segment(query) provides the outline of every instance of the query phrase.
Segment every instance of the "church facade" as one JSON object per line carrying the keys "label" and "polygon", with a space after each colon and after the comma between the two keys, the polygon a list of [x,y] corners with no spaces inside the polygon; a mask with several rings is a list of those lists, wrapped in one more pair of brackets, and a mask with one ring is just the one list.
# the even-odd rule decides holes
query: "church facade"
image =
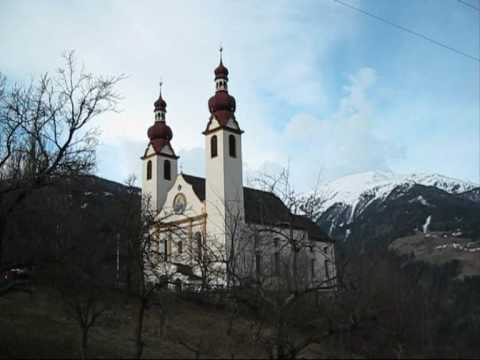
{"label": "church facade", "polygon": [[185,283],[205,283],[207,274],[211,286],[223,286],[229,282],[256,281],[260,280],[274,284],[284,282],[314,286],[318,284],[333,284],[336,274],[333,242],[307,217],[293,214],[275,194],[243,186],[242,138],[245,134],[235,116],[236,100],[228,91],[228,70],[221,61],[215,71],[215,93],[208,101],[209,116],[202,133],[205,143],[205,179],[178,171],[178,158],[172,145],[173,132],[166,122],[167,105],[161,94],[154,104],[154,123],[148,130],[149,142],[142,158],[143,164],[142,194],[150,199],[150,206],[157,214],[158,225],[154,229],[159,267],[167,265]]}

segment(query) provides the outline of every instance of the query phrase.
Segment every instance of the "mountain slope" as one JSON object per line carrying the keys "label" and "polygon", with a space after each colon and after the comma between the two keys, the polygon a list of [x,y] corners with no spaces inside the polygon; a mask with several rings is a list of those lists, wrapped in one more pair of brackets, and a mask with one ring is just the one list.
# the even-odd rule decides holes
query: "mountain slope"
{"label": "mountain slope", "polygon": [[354,217],[360,214],[368,205],[372,201],[385,198],[398,186],[408,187],[417,184],[428,186],[432,186],[450,193],[457,194],[472,190],[479,185],[468,182],[436,174],[421,174],[399,175],[389,172],[366,172],[347,176],[335,180],[322,186],[319,191],[319,195],[325,200],[320,209],[322,213],[338,203],[343,208],[347,207],[350,211],[349,222],[353,221]]}
{"label": "mountain slope", "polygon": [[125,259],[127,252],[127,238],[124,233],[126,220],[140,210],[140,188],[130,188],[122,184],[94,176],[79,176],[65,179],[58,183],[35,190],[15,209],[8,221],[6,236],[3,245],[3,263],[8,264],[39,264],[52,261],[55,257],[68,251],[76,251],[79,257],[82,251],[98,258],[99,267],[98,274],[108,282],[115,282],[117,261],[119,256],[122,275],[125,269]]}
{"label": "mountain slope", "polygon": [[388,172],[368,172],[340,178],[323,186],[319,191],[323,201],[319,211],[318,224],[335,239],[352,242],[356,240],[365,243],[378,244],[379,240],[388,242],[398,237],[408,235],[416,229],[421,231],[429,218],[430,228],[442,231],[453,231],[458,228],[474,236],[479,232],[480,204],[478,200],[479,189],[475,184],[435,174],[396,175]]}

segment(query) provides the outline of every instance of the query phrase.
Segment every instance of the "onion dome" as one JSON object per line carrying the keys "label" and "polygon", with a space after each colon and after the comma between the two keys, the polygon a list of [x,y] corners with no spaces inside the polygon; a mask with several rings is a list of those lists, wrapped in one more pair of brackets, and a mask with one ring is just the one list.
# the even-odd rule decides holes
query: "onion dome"
{"label": "onion dome", "polygon": [[228,80],[228,70],[223,64],[221,59],[220,62],[220,63],[214,71],[215,75],[215,80],[220,79],[220,78],[223,79]]}
{"label": "onion dome", "polygon": [[162,97],[160,92],[159,98],[154,102],[154,111],[161,111],[166,112],[166,107],[167,105],[164,99]]}
{"label": "onion dome", "polygon": [[217,91],[216,94],[209,99],[208,104],[209,110],[211,114],[221,111],[235,112],[236,106],[236,102],[233,96],[229,95],[227,91]]}
{"label": "onion dome", "polygon": [[173,138],[173,134],[171,128],[163,121],[157,121],[156,123],[149,128],[147,134],[149,138],[151,141],[156,140],[162,139],[163,140],[169,141]]}
{"label": "onion dome", "polygon": [[214,117],[219,121],[222,126],[226,126],[229,120],[234,117],[234,113],[236,109],[236,102],[234,97],[229,94],[227,89],[228,77],[228,69],[223,65],[222,58],[222,48],[220,48],[220,62],[214,71],[215,75],[216,89],[215,95],[210,98],[208,102],[208,107],[211,114]]}

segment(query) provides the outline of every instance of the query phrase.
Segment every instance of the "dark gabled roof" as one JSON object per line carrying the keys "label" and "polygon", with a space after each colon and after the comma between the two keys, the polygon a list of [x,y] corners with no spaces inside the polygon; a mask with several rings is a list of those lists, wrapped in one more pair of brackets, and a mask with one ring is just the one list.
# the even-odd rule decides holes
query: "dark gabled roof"
{"label": "dark gabled roof", "polygon": [[272,193],[252,188],[244,187],[245,216],[248,223],[266,224],[270,225],[288,222],[290,213],[288,209],[279,197]]}
{"label": "dark gabled roof", "polygon": [[200,201],[204,201],[206,196],[205,195],[205,179],[199,177],[188,175],[182,173],[183,178],[191,185],[195,193],[200,200]]}
{"label": "dark gabled roof", "polygon": [[297,227],[306,230],[311,238],[324,241],[333,242],[333,240],[315,223],[311,219],[306,216],[302,215],[294,215],[294,219],[293,224]]}
{"label": "dark gabled roof", "polygon": [[[291,214],[289,210],[285,205],[282,200],[273,193],[247,187],[244,187],[245,222],[250,223],[268,225],[273,225],[281,227],[288,227],[291,223],[294,228],[306,230],[311,238],[324,241],[333,241],[320,229],[321,228],[306,216]],[[191,175],[181,174],[184,178],[192,187],[194,192],[201,201],[205,201],[205,179]]]}

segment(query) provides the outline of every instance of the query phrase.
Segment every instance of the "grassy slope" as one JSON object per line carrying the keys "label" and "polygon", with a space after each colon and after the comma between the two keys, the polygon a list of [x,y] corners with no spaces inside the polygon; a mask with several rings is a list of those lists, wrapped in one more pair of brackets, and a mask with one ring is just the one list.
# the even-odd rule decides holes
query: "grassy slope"
{"label": "grassy slope", "polygon": [[[59,296],[49,289],[36,289],[35,294],[13,293],[0,298],[0,357],[11,357],[20,358],[29,357],[52,358],[79,357],[79,330],[75,322],[67,317]],[[224,312],[217,309],[197,305],[183,301],[177,300],[169,306],[170,319],[166,327],[167,338],[161,335],[158,309],[152,308],[147,310],[144,332],[146,345],[144,353],[145,358],[176,358],[195,357],[194,353],[186,348],[176,340],[180,337],[193,346],[200,346],[203,350],[201,356],[230,358],[233,351],[236,358],[251,357],[266,357],[265,353],[252,342],[248,322],[244,320],[237,320],[232,339],[226,335],[228,320]],[[125,358],[132,357],[134,353],[134,344],[133,339],[136,311],[136,306],[132,299],[116,304],[100,319],[98,324],[91,331],[89,349],[89,356],[100,358]]]}
{"label": "grassy slope", "polygon": [[390,248],[402,255],[414,254],[415,259],[437,265],[442,265],[453,260],[459,260],[462,266],[462,270],[459,276],[461,279],[465,276],[480,276],[480,251],[474,252],[470,252],[453,247],[453,244],[467,248],[471,247],[476,248],[480,246],[479,242],[475,243],[470,238],[454,237],[449,233],[437,232],[433,232],[426,235],[418,231],[415,235],[399,238],[392,242]]}

